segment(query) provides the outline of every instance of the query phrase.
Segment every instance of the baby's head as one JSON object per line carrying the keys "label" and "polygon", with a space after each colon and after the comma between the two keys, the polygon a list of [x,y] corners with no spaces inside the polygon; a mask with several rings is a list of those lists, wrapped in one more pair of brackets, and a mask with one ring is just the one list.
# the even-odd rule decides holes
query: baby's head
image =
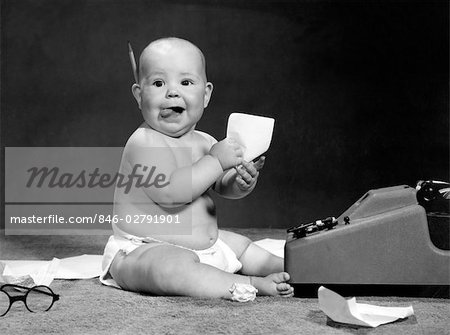
{"label": "baby's head", "polygon": [[205,59],[200,49],[190,42],[179,38],[163,38],[150,43],[141,54],[139,64],[139,84],[134,84],[132,88],[133,95],[137,101],[145,121],[152,128],[171,137],[179,137],[194,129],[196,124],[200,119],[209,102],[213,88],[212,84],[207,81]]}

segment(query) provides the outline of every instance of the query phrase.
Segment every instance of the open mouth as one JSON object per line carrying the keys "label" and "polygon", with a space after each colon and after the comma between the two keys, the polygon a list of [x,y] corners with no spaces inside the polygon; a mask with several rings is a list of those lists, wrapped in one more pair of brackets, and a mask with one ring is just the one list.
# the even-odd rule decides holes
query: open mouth
{"label": "open mouth", "polygon": [[182,113],[184,110],[184,108],[177,106],[172,107],[168,108],[170,109],[176,113]]}
{"label": "open mouth", "polygon": [[174,117],[180,114],[185,110],[183,107],[177,106],[170,106],[172,107],[168,107],[161,110],[161,116],[164,118]]}

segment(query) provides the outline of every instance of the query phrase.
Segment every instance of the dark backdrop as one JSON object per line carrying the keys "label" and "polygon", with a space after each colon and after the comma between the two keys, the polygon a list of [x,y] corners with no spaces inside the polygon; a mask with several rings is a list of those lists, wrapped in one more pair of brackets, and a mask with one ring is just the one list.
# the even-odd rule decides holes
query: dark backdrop
{"label": "dark backdrop", "polygon": [[344,1],[340,3],[317,1],[202,1],[108,0],[100,1],[4,0],[2,4],[2,87],[1,124],[2,146],[123,146],[130,135],[141,122],[141,117],[129,89],[133,81],[127,51],[127,40],[131,41],[137,54],[153,39],[164,36],[177,36],[191,40],[203,50],[207,58],[208,78],[215,86],[212,100],[198,127],[219,139],[224,137],[227,117],[233,110],[274,117],[276,121],[274,137],[258,187],[248,198],[238,201],[218,200],[219,223],[223,226],[248,227],[288,227],[301,222],[332,215],[337,216],[369,189],[402,184],[414,185],[418,179],[449,179],[449,116],[448,112],[449,10],[447,1],[373,1]]}

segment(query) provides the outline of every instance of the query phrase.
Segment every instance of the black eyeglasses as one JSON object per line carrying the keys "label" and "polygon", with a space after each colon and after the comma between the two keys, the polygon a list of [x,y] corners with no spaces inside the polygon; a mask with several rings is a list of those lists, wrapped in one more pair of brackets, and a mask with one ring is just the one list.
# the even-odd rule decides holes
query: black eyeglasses
{"label": "black eyeglasses", "polygon": [[35,286],[30,288],[12,284],[5,284],[0,287],[0,317],[8,313],[12,304],[16,301],[23,301],[27,309],[31,312],[41,312],[50,310],[55,301],[59,300],[59,295],[54,293],[48,286],[43,285]]}

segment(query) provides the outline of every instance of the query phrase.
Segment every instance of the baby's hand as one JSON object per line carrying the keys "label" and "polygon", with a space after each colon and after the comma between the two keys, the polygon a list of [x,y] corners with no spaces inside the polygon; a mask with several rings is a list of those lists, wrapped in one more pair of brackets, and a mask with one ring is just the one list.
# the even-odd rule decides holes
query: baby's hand
{"label": "baby's hand", "polygon": [[246,191],[252,188],[256,182],[259,175],[259,171],[263,166],[265,161],[265,157],[261,156],[256,162],[250,162],[242,161],[242,165],[236,168],[237,174],[236,178],[236,182],[238,186],[242,191]]}
{"label": "baby's hand", "polygon": [[227,170],[228,169],[236,166],[242,163],[243,150],[239,144],[233,139],[226,138],[221,141],[214,144],[211,148],[209,152],[210,155],[218,159],[221,165],[223,170]]}

